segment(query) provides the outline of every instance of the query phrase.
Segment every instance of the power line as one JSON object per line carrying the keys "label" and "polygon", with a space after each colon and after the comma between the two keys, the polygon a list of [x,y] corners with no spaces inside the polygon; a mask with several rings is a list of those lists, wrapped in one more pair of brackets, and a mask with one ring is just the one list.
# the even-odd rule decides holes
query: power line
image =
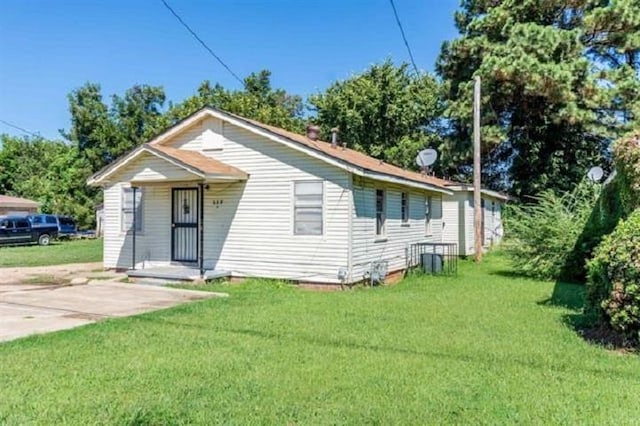
{"label": "power line", "polygon": [[244,86],[244,82],[237,74],[233,72],[227,64],[217,55],[213,51],[189,26],[177,13],[165,0],[161,0],[164,5],[174,16],[189,32],[219,63],[238,81]]}
{"label": "power line", "polygon": [[32,136],[40,138],[42,136],[40,135],[25,129],[21,127],[7,121],[0,119],[0,122],[8,126],[18,130],[26,134],[32,135]]}
{"label": "power line", "polygon": [[420,75],[414,59],[410,46],[407,39],[402,25],[400,20],[393,0],[389,0],[392,7],[397,24],[399,28],[405,45],[408,51],[411,62],[415,70],[416,74]]}

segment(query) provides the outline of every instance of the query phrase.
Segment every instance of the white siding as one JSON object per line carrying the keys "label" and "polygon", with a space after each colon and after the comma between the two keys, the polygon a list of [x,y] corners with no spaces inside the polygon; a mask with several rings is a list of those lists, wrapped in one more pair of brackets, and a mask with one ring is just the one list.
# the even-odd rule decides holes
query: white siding
{"label": "white siding", "polygon": [[465,215],[465,201],[467,198],[467,192],[457,192],[452,195],[442,195],[443,215],[443,242],[448,243],[454,243],[458,244],[458,254],[462,255],[466,255],[466,249],[467,245],[465,232],[466,228]]}
{"label": "white siding", "polygon": [[[170,260],[171,229],[170,224],[170,187],[164,185],[142,186],[142,230],[136,234],[136,263],[140,266],[146,266],[168,264]],[[104,195],[104,266],[112,268],[130,268],[132,261],[132,234],[126,235],[121,229],[121,220],[122,186],[130,186],[126,183],[118,183],[105,188]]]}
{"label": "white siding", "polygon": [[[453,197],[449,196],[445,196],[445,207],[449,215],[454,209],[454,204],[458,203],[458,216],[459,250],[460,255],[473,255],[475,251],[474,240],[475,242],[474,225],[474,204],[472,191],[460,191],[455,193]],[[503,235],[503,228],[501,215],[501,211],[503,202],[488,196],[482,196],[485,204],[484,213],[484,237],[483,246],[487,247],[500,242]],[[445,238],[453,242],[453,232],[446,232]],[[493,202],[495,211],[492,211],[491,203]]]}
{"label": "white siding", "polygon": [[[236,276],[256,276],[315,282],[336,282],[339,268],[351,266],[349,281],[361,281],[373,261],[387,259],[390,273],[406,266],[406,250],[412,243],[449,241],[456,238],[457,232],[469,229],[471,233],[470,246],[473,247],[473,211],[467,194],[462,194],[455,203],[444,203],[440,194],[354,177],[356,181],[352,191],[352,176],[343,170],[278,143],[227,123],[217,123],[209,117],[176,136],[167,143],[178,148],[196,150],[247,172],[250,176],[246,182],[224,183],[210,183],[204,195],[205,267],[231,271]],[[157,182],[143,186],[143,230],[137,236],[136,250],[138,267],[171,264],[171,188],[196,185],[185,181],[193,176],[167,162],[148,155],[127,167],[117,176],[118,183],[105,188],[105,267],[128,268],[131,263],[131,239],[120,231],[121,187],[133,179]],[[293,182],[297,180],[322,180],[324,185],[323,236],[293,235]],[[385,189],[386,198],[386,234],[384,239],[377,239],[375,233],[375,188]],[[401,223],[401,194],[404,190],[409,193],[409,222]],[[426,235],[424,207],[427,197],[432,197],[431,233]],[[211,135],[212,129],[222,131],[223,135]]]}
{"label": "white siding", "polygon": [[[246,182],[226,184],[210,184],[209,190],[205,192],[205,263],[207,267],[232,271],[236,276],[255,276],[307,281],[337,282],[338,268],[348,266],[347,247],[348,243],[349,175],[344,171],[250,132],[224,123],[223,150],[202,151],[205,155],[209,155],[247,172],[250,176]],[[293,184],[294,180],[324,180],[324,231],[322,236],[293,235]],[[185,141],[183,135],[180,139],[182,146],[192,148],[198,144]],[[206,119],[201,128],[209,125]]]}
{"label": "white siding", "polygon": [[[351,280],[356,281],[362,280],[370,268],[371,262],[383,260],[388,261],[388,271],[391,272],[403,269],[406,265],[407,250],[411,244],[418,242],[442,242],[442,200],[439,194],[426,192],[369,180],[356,179],[354,183],[353,198],[354,206],[352,216],[352,237],[353,267]],[[376,237],[375,207],[376,208],[375,194],[376,189],[385,189],[386,217],[386,232],[384,238]],[[401,214],[401,192],[409,192],[409,222],[403,224]],[[428,196],[431,196],[432,204],[431,234],[427,235],[425,225],[425,203]]]}

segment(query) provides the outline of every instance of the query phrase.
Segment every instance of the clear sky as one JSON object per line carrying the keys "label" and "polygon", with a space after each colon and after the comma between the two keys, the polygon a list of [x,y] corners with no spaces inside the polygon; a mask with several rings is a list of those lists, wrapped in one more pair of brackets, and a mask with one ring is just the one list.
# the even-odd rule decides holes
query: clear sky
{"label": "clear sky", "polygon": [[[158,0],[3,0],[0,15],[0,118],[49,138],[59,138],[58,129],[69,129],[69,116],[66,94],[88,81],[100,83],[105,96],[123,92],[134,84],[162,85],[169,99],[177,102],[194,93],[200,82],[206,79],[220,83],[229,88],[240,88],[239,83],[203,49]],[[361,71],[373,63],[389,58],[397,62],[409,59],[388,0],[224,0],[198,1],[166,0],[209,46],[241,77],[265,68],[271,70],[273,85],[304,97],[327,87],[331,82]],[[432,71],[442,42],[456,36],[452,18],[460,0],[394,0],[419,69]],[[0,133],[20,135],[19,131],[0,123]]]}

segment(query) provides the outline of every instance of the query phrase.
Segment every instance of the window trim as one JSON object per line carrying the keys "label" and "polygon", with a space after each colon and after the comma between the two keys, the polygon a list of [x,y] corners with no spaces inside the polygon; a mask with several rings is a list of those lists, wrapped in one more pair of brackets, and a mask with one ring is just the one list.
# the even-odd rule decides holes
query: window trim
{"label": "window trim", "polygon": [[[291,202],[292,206],[291,225],[292,230],[291,234],[295,237],[323,237],[326,231],[325,216],[326,194],[326,189],[325,180],[319,179],[303,179],[299,180],[293,180],[291,187]],[[319,183],[321,186],[321,203],[319,207],[321,216],[320,223],[321,228],[320,233],[298,233],[296,230],[296,211],[298,207],[296,204],[296,185],[300,183]],[[317,206],[313,206],[310,208],[317,208]],[[310,206],[303,206],[308,208]]]}
{"label": "window trim", "polygon": [[[140,194],[140,204],[137,206],[139,211],[139,216],[136,221],[136,225],[138,225],[138,227],[135,231],[138,236],[144,234],[145,227],[144,220],[144,210],[143,212],[145,194],[142,187],[137,187],[136,192]],[[125,221],[124,216],[125,197],[125,193],[130,190],[133,194],[133,190],[131,186],[121,186],[120,195],[120,234],[125,235],[129,234],[133,229],[124,229]],[[134,210],[134,214],[136,214]]]}
{"label": "window trim", "polygon": [[[374,193],[375,213],[375,233],[376,241],[382,240],[386,240],[387,232],[387,195],[385,189],[381,188],[376,188]],[[380,233],[378,230],[378,195],[379,191],[382,195],[382,209],[380,213],[382,217],[381,222]]]}

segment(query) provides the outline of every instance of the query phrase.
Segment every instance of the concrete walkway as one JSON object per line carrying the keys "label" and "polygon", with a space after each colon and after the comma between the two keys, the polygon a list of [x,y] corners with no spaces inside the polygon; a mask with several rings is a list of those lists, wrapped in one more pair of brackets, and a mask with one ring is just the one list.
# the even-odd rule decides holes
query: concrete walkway
{"label": "concrete walkway", "polygon": [[44,286],[40,285],[0,284],[0,342],[35,334],[71,328],[95,322],[105,318],[123,317],[170,307],[187,302],[214,297],[226,297],[225,293],[219,293],[185,290],[162,287],[100,281],[93,281],[86,285],[68,286]]}

